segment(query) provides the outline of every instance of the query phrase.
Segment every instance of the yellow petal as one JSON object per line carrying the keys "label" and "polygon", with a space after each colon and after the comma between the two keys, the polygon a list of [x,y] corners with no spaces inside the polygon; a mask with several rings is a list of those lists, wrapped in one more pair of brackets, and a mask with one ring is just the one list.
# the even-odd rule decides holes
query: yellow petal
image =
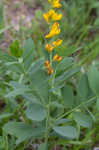
{"label": "yellow petal", "polygon": [[45,63],[46,68],[50,68],[50,61],[48,60],[46,60]]}
{"label": "yellow petal", "polygon": [[53,0],[52,4],[54,8],[58,8],[62,7],[61,2],[60,4],[59,0]]}
{"label": "yellow petal", "polygon": [[62,16],[62,14],[60,14],[54,13],[52,17],[52,20],[56,21],[61,20]]}
{"label": "yellow petal", "polygon": [[59,39],[58,40],[53,42],[53,44],[54,48],[62,44],[63,40]]}
{"label": "yellow petal", "polygon": [[49,22],[49,18],[48,14],[44,13],[43,16],[46,21]]}
{"label": "yellow petal", "polygon": [[44,13],[43,16],[44,18],[47,22],[60,20],[62,18],[62,14],[60,14],[56,13],[53,9],[51,9],[47,12],[49,13]]}
{"label": "yellow petal", "polygon": [[50,52],[52,51],[54,47],[50,44],[46,44],[46,49],[49,53]]}
{"label": "yellow petal", "polygon": [[53,68],[50,67],[48,70],[48,75],[50,75],[54,72]]}
{"label": "yellow petal", "polygon": [[60,28],[59,23],[56,22],[52,25],[51,30],[49,34],[44,37],[46,38],[50,38],[55,36],[59,34],[60,32]]}

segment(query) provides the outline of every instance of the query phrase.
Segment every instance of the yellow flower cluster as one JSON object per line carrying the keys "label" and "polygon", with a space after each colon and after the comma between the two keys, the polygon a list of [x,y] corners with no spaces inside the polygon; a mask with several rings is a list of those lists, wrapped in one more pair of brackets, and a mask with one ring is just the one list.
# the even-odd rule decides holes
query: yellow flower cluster
{"label": "yellow flower cluster", "polygon": [[62,7],[61,2],[60,4],[59,0],[48,0],[48,2],[52,4],[53,8],[58,8]]}
{"label": "yellow flower cluster", "polygon": [[[52,9],[49,10],[48,13],[44,13],[43,16],[46,22],[52,24],[51,27],[50,32],[44,37],[47,39],[53,38],[54,37],[60,34],[61,30],[60,29],[60,25],[57,21],[61,20],[62,19],[62,15],[60,12],[60,14],[55,11],[54,8],[60,8],[62,6],[60,2],[60,0],[48,0],[48,2],[52,5]],[[62,39],[57,39],[57,40],[51,43],[47,43],[46,45],[46,49],[50,54],[53,50],[54,49],[62,44],[63,40],[62,42]],[[49,60],[48,59],[45,63],[45,65],[49,75],[53,73],[53,69],[51,65]],[[57,54],[53,57],[53,61],[57,61],[58,62],[62,60],[62,57]],[[54,24],[53,22],[54,20]]]}
{"label": "yellow flower cluster", "polygon": [[60,14],[56,13],[53,9],[50,9],[48,13],[44,13],[43,16],[44,18],[48,23],[52,21],[56,21],[61,20],[62,16],[62,14]]}
{"label": "yellow flower cluster", "polygon": [[60,39],[59,39],[55,41],[51,44],[46,44],[46,49],[49,53],[50,52],[55,48],[62,44],[62,40]]}
{"label": "yellow flower cluster", "polygon": [[51,30],[49,34],[44,37],[46,38],[51,38],[59,34],[60,32],[60,28],[59,23],[56,22],[52,25]]}

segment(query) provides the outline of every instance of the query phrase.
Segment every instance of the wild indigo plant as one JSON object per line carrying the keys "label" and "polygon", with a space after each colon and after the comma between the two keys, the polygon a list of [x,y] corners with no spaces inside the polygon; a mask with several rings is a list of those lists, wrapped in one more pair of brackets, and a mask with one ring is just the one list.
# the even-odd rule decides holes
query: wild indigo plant
{"label": "wild indigo plant", "polygon": [[8,106],[9,113],[7,113],[1,117],[3,119],[8,118],[5,121],[2,133],[4,138],[6,138],[6,143],[1,145],[6,148],[3,150],[10,150],[8,143],[14,138],[14,146],[13,150],[20,146],[22,144],[22,148],[25,149],[27,145],[28,140],[33,147],[35,143],[39,145],[38,150],[51,150],[55,147],[59,145],[64,147],[73,144],[77,145],[84,144],[88,144],[91,142],[87,140],[86,136],[83,141],[83,136],[79,136],[83,128],[88,128],[88,130],[93,129],[92,122],[93,120],[95,123],[95,118],[91,111],[92,106],[95,101],[99,101],[99,83],[98,85],[99,77],[99,72],[96,66],[91,66],[87,74],[84,67],[82,70],[83,62],[81,59],[78,63],[72,54],[78,51],[75,47],[68,48],[68,52],[66,49],[66,46],[63,38],[61,38],[61,22],[63,17],[64,17],[60,11],[62,7],[62,2],[58,0],[48,0],[49,6],[50,8],[48,12],[43,14],[43,16],[49,27],[49,32],[45,36],[45,51],[48,57],[44,57],[36,60],[35,57],[35,51],[36,49],[35,44],[31,38],[25,41],[24,48],[20,47],[20,42],[17,40],[12,43],[10,47],[10,54],[0,54],[0,63],[3,63],[4,69],[4,74],[1,75],[4,81],[3,86],[5,90],[3,94],[3,97],[6,102]]}

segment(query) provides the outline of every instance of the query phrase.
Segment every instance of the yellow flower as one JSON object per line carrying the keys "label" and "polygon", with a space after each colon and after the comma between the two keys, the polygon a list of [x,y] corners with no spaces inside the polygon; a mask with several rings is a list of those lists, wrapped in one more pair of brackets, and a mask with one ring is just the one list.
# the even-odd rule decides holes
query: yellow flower
{"label": "yellow flower", "polygon": [[52,50],[62,44],[63,40],[59,39],[55,41],[51,44],[46,44],[46,49],[48,52],[52,52]]}
{"label": "yellow flower", "polygon": [[54,8],[58,8],[62,7],[62,6],[59,1],[60,0],[53,0],[53,3],[52,4]]}
{"label": "yellow flower", "polygon": [[60,56],[57,54],[56,54],[53,59],[55,61],[61,61],[62,60],[62,56]]}
{"label": "yellow flower", "polygon": [[53,42],[53,44],[54,48],[55,48],[62,44],[63,40],[59,39],[58,40]]}
{"label": "yellow flower", "polygon": [[51,75],[54,71],[52,70],[54,69],[50,67],[48,70],[48,75]]}
{"label": "yellow flower", "polygon": [[52,5],[54,8],[58,8],[62,7],[61,2],[60,4],[59,0],[48,0],[49,3],[52,3]]}
{"label": "yellow flower", "polygon": [[60,32],[60,28],[59,23],[56,22],[52,25],[51,30],[49,34],[44,37],[46,38],[50,38],[55,36],[59,34]]}
{"label": "yellow flower", "polygon": [[46,44],[46,49],[49,53],[50,52],[52,51],[54,47],[50,44]]}
{"label": "yellow flower", "polygon": [[54,12],[53,17],[52,15],[52,20],[55,21],[61,20],[62,16],[62,14],[58,14]]}
{"label": "yellow flower", "polygon": [[50,9],[48,13],[44,13],[43,15],[44,19],[48,22],[51,20],[54,13],[54,10],[52,8],[51,11]]}
{"label": "yellow flower", "polygon": [[43,15],[44,19],[48,22],[52,21],[56,21],[61,20],[62,16],[62,14],[58,14],[52,9],[50,9],[48,13],[44,13]]}
{"label": "yellow flower", "polygon": [[46,60],[45,63],[46,68],[50,68],[50,64],[49,60]]}
{"label": "yellow flower", "polygon": [[54,71],[53,68],[52,68],[49,60],[47,60],[46,62],[45,60],[45,64],[47,71],[48,75],[51,75],[53,72]]}

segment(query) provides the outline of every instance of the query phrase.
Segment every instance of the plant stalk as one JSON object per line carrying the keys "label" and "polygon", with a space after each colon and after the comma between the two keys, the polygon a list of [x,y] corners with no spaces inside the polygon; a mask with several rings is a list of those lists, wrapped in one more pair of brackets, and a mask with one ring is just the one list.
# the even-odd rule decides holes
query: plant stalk
{"label": "plant stalk", "polygon": [[47,115],[46,124],[46,128],[45,141],[45,150],[47,150],[48,142],[49,135],[50,131],[50,103],[47,107]]}

